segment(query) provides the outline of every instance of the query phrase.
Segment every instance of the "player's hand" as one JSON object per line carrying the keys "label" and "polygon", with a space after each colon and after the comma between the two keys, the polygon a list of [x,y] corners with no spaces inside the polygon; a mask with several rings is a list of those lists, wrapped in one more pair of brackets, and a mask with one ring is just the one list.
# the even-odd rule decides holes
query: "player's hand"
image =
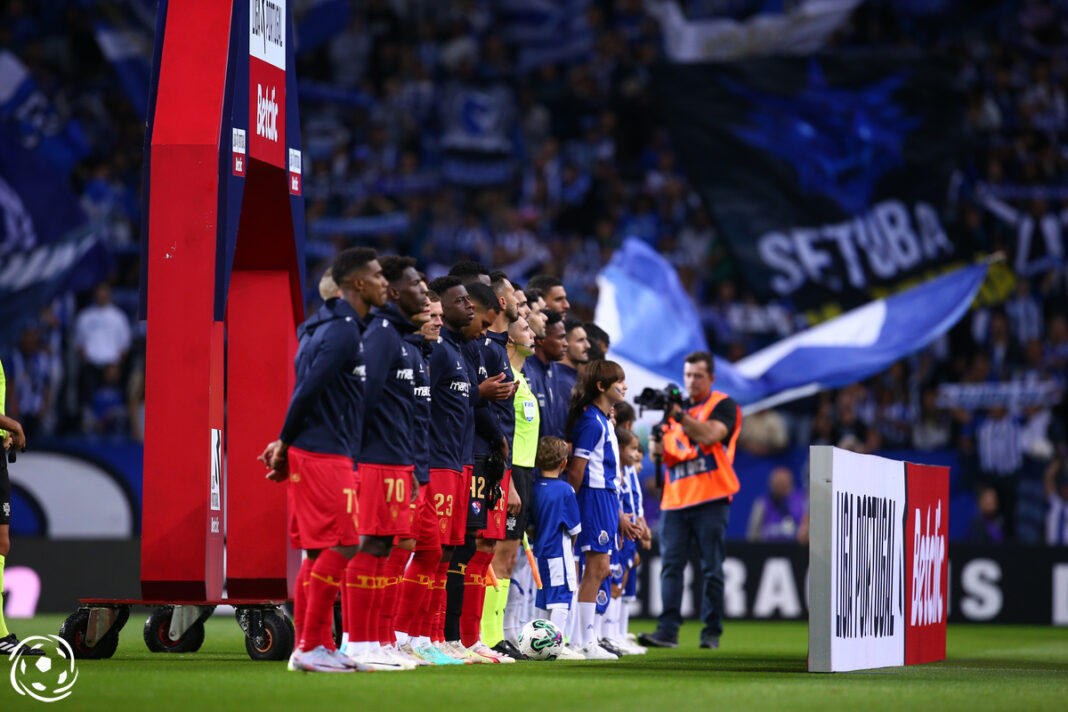
{"label": "player's hand", "polygon": [[276,440],[266,446],[265,450],[259,455],[257,459],[266,465],[270,471],[266,476],[269,480],[276,482],[284,482],[288,475],[288,463],[286,453],[288,446],[280,440]]}
{"label": "player's hand", "polygon": [[16,427],[10,432],[11,443],[10,447],[23,452],[26,448],[26,438],[20,423],[15,422]]}
{"label": "player's hand", "polygon": [[514,392],[514,384],[504,382],[505,374],[502,372],[479,383],[479,394],[481,399],[496,401],[505,400],[510,397]]}
{"label": "player's hand", "polygon": [[634,540],[640,538],[641,532],[639,525],[632,520],[631,516],[621,513],[620,516],[620,531],[627,539]]}
{"label": "player's hand", "polygon": [[508,495],[506,508],[508,513],[512,515],[516,515],[520,512],[522,505],[522,501],[518,492],[514,485],[514,481],[509,479]]}
{"label": "player's hand", "polygon": [[668,408],[665,414],[666,418],[673,419],[677,419],[682,412],[682,408],[680,404],[676,403],[671,403]]}
{"label": "player's hand", "polygon": [[418,497],[419,492],[420,484],[413,470],[411,477],[411,487],[410,502],[415,503]]}

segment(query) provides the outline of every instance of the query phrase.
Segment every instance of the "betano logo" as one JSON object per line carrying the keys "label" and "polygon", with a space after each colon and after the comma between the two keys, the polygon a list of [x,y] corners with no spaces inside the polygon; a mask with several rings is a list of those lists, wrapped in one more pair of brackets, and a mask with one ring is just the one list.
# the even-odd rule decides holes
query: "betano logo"
{"label": "betano logo", "polygon": [[269,96],[261,84],[257,82],[257,111],[256,134],[272,141],[277,141],[277,119],[279,108],[275,100],[276,96],[276,88],[271,86]]}
{"label": "betano logo", "polygon": [[[69,696],[78,677],[73,651],[69,643],[58,635],[28,637],[22,641],[22,645],[8,656],[11,663],[10,679],[12,687],[19,695],[28,696],[36,700],[47,703],[61,700]],[[45,645],[49,647],[45,655],[33,656],[24,656],[24,650],[43,649]]]}
{"label": "betano logo", "polygon": [[941,587],[941,577],[942,565],[945,558],[946,545],[944,537],[939,534],[941,522],[941,501],[935,509],[933,529],[931,525],[931,509],[928,507],[921,532],[921,511],[917,508],[915,512],[915,521],[913,555],[913,565],[910,624],[914,626],[941,623],[945,607]]}

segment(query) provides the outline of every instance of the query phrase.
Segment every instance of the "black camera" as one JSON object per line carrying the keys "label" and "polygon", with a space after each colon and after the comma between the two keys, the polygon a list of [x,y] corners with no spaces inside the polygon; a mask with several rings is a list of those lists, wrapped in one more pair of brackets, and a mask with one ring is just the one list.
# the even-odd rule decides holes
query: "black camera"
{"label": "black camera", "polygon": [[673,404],[682,405],[684,401],[681,390],[677,384],[670,383],[662,389],[655,389],[647,386],[639,395],[635,397],[634,401],[642,410],[666,410]]}

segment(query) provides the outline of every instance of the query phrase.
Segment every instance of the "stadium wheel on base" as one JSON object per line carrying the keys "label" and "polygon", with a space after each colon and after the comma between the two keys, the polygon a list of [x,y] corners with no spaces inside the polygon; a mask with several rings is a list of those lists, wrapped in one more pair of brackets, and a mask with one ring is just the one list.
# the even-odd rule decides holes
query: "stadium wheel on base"
{"label": "stadium wheel on base", "polygon": [[86,643],[86,638],[90,614],[88,610],[80,609],[66,619],[60,628],[59,636],[69,643],[76,659],[104,659],[112,657],[118,647],[118,633],[130,613],[126,608],[124,618],[120,612],[120,617],[104,637],[94,647],[89,647]]}
{"label": "stadium wheel on base", "polygon": [[249,657],[254,660],[280,661],[288,659],[293,650],[295,642],[295,629],[291,619],[280,610],[265,610],[262,615],[262,633],[259,640],[246,636],[245,643]]}
{"label": "stadium wheel on base", "polygon": [[169,636],[173,607],[169,606],[164,606],[153,611],[146,622],[144,630],[144,640],[149,650],[153,652],[186,653],[196,652],[202,645],[205,635],[204,627],[202,622],[195,623],[176,641],[172,641]]}

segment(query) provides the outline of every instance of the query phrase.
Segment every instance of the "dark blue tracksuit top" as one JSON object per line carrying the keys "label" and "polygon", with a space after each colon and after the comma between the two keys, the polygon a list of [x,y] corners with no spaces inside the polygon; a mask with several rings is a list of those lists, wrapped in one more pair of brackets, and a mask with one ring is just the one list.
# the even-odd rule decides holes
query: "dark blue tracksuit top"
{"label": "dark blue tracksuit top", "polygon": [[[502,436],[506,438],[510,447],[513,439],[515,418],[513,397],[502,401],[493,401],[489,403],[489,408],[494,417],[493,425],[499,435],[491,441],[481,437],[481,430],[476,427],[475,456],[487,455],[490,449],[496,450]],[[500,373],[505,373],[504,383],[514,382],[506,347],[508,333],[488,331],[486,336],[477,340],[488,377],[493,377]],[[509,453],[508,467],[511,461],[511,453]]]}
{"label": "dark blue tracksuit top", "polygon": [[365,412],[362,450],[359,459],[360,463],[395,465],[415,465],[417,444],[413,437],[415,427],[417,403],[415,394],[416,374],[422,363],[421,349],[403,338],[416,331],[415,325],[403,315],[395,303],[388,303],[372,312],[363,339],[367,376],[365,391]]}
{"label": "dark blue tracksuit top", "polygon": [[564,432],[568,405],[566,399],[562,402],[556,385],[555,371],[551,362],[547,364],[541,361],[537,355],[531,355],[526,359],[523,370],[524,374],[533,393],[538,400],[541,417],[540,422],[540,436],[553,436],[567,440]]}
{"label": "dark blue tracksuit top", "polygon": [[433,345],[427,341],[419,331],[404,336],[405,341],[419,349],[420,357],[420,364],[415,374],[415,392],[416,402],[414,424],[412,437],[415,448],[415,474],[421,484],[429,483],[429,433],[431,414],[431,399],[429,369],[429,354]]}
{"label": "dark blue tracksuit top", "polygon": [[463,342],[462,335],[447,328],[441,329],[441,340],[434,346],[429,359],[431,404],[429,467],[435,469],[446,469],[462,471],[464,463],[464,434],[473,431],[473,401],[474,397],[471,379],[461,347]]}
{"label": "dark blue tracksuit top", "polygon": [[341,455],[356,459],[360,453],[366,368],[364,363],[362,339],[362,322],[352,306],[340,298],[333,298],[326,301],[298,330],[299,345],[295,361],[295,386],[279,437],[284,442],[300,449],[315,453]]}

